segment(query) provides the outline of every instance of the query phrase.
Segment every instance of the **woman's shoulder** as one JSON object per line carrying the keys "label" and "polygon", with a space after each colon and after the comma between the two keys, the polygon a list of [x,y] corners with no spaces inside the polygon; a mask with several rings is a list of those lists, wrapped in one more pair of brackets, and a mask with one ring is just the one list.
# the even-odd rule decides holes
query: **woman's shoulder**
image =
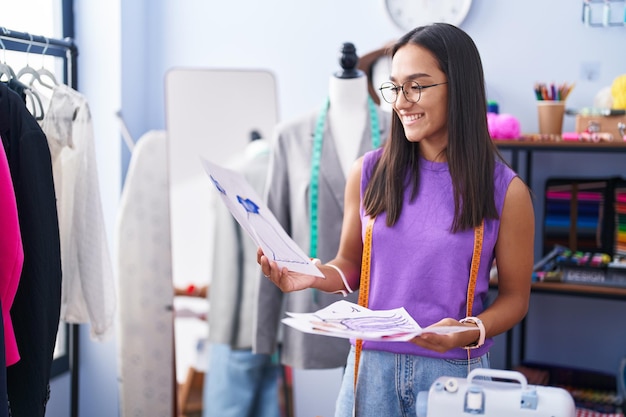
{"label": "woman's shoulder", "polygon": [[374,164],[379,160],[382,155],[383,149],[383,147],[378,147],[380,148],[373,149],[366,152],[365,153],[362,158],[363,158],[364,164]]}
{"label": "woman's shoulder", "polygon": [[501,160],[497,160],[495,165],[495,169],[494,176],[497,181],[503,181],[508,184],[512,179],[518,175],[508,164]]}
{"label": "woman's shoulder", "polygon": [[368,177],[370,176],[374,166],[380,158],[382,154],[383,148],[379,146],[379,148],[368,151],[360,158],[362,161],[362,172],[366,172]]}
{"label": "woman's shoulder", "polygon": [[519,175],[505,162],[498,160],[495,166],[494,177],[496,206],[498,207],[498,211],[501,211],[503,206],[504,200],[510,187],[517,177],[519,180]]}

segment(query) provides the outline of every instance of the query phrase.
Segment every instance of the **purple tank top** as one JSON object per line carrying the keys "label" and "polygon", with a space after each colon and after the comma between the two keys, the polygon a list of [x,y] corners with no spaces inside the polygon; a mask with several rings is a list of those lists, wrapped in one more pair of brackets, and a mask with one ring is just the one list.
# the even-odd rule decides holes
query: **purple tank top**
{"label": "purple tank top", "polygon": [[[381,213],[376,219],[373,230],[369,298],[369,309],[382,310],[404,307],[420,326],[426,327],[446,317],[460,319],[466,316],[467,289],[474,243],[474,231],[469,230],[452,234],[450,230],[454,213],[454,204],[451,179],[447,163],[435,162],[420,158],[420,183],[419,194],[413,202],[409,202],[410,190],[406,190],[401,215],[394,227],[385,226],[386,213]],[[489,284],[489,276],[494,257],[494,251],[500,220],[485,220],[484,238],[478,278],[476,284],[472,315],[476,316],[484,310]],[[410,342],[380,342],[364,341],[363,348],[369,349],[439,358],[466,359],[468,354],[464,348],[453,349],[443,354],[421,348]],[[516,173],[503,163],[497,162],[495,169],[495,202],[497,210],[501,216],[506,191]],[[362,197],[374,165],[382,153],[382,148],[364,154],[361,184]],[[482,347],[471,351],[473,357],[480,356],[488,351],[493,343],[493,339],[487,339]],[[361,207],[362,233],[364,237],[367,220]]]}

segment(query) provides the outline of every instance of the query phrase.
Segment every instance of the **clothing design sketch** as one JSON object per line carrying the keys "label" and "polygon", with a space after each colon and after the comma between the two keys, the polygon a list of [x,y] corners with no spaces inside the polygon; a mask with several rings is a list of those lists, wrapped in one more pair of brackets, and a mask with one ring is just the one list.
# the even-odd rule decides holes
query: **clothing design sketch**
{"label": "clothing design sketch", "polygon": [[263,203],[257,193],[240,173],[221,167],[206,160],[202,161],[211,181],[219,193],[221,199],[236,220],[252,239],[263,251],[269,257],[280,265],[296,272],[317,276],[322,276],[322,274],[305,252],[297,245],[285,231],[269,209]]}
{"label": "clothing design sketch", "polygon": [[209,175],[212,182],[222,197],[222,201],[224,202],[229,210],[237,220],[250,236],[257,236],[251,228],[249,224],[242,222],[240,218],[236,214],[239,210],[236,204],[234,204],[227,194],[226,190],[220,183],[213,175]]}
{"label": "clothing design sketch", "polygon": [[287,313],[293,317],[307,318],[312,326],[321,331],[357,333],[377,334],[383,337],[402,333],[419,332],[420,326],[402,308],[398,309],[383,311],[374,311],[347,301],[341,300],[313,313],[298,315]]}
{"label": "clothing design sketch", "polygon": [[402,307],[388,310],[371,310],[345,300],[341,300],[313,313],[300,313],[286,312],[287,316],[282,322],[302,332],[342,338],[355,338],[385,342],[396,341],[407,341],[425,332],[443,334],[468,331],[468,327],[458,326],[439,326],[423,329]]}
{"label": "clothing design sketch", "polygon": [[[259,242],[263,242],[271,249],[272,260],[290,263],[306,264],[309,261],[306,259],[302,259],[277,232],[275,228],[267,221],[259,210],[259,206],[251,200],[237,195],[237,199],[246,212],[249,223],[251,224]],[[263,237],[273,236],[276,238],[269,241]],[[258,233],[262,231],[265,233]]]}
{"label": "clothing design sketch", "polygon": [[380,331],[384,332],[391,329],[398,331],[404,330],[409,331],[415,330],[414,326],[403,316],[395,314],[389,316],[385,315],[331,319],[320,318],[320,321],[312,321],[313,324],[323,330],[326,328],[361,332]]}

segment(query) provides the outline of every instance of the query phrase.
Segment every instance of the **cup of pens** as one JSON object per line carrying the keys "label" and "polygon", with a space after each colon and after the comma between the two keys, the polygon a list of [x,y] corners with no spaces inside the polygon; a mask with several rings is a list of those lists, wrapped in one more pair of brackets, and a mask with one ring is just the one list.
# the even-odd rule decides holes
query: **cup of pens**
{"label": "cup of pens", "polygon": [[539,134],[552,135],[561,135],[565,110],[565,102],[574,85],[564,83],[559,85],[542,83],[535,83],[535,93],[537,102],[539,129]]}

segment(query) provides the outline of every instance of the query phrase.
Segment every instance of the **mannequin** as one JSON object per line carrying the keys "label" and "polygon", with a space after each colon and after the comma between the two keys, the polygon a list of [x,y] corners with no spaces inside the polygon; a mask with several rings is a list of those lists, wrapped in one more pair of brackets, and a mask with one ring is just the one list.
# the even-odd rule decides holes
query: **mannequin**
{"label": "mannequin", "polygon": [[[357,59],[353,44],[343,44],[341,62],[342,69],[330,78],[328,102],[321,108],[279,124],[274,129],[265,197],[268,207],[285,230],[305,253],[324,262],[330,260],[338,248],[343,215],[346,172],[357,157],[381,143],[388,135],[391,118],[368,99],[367,80],[363,72],[356,70]],[[321,392],[316,397],[315,409],[306,409],[308,415],[332,415],[334,412],[318,408],[334,402],[339,385],[350,347],[348,340],[307,334],[280,324],[285,311],[309,313],[343,299],[357,303],[358,293],[351,293],[345,298],[341,295],[308,290],[285,294],[259,273],[253,348],[256,353],[274,354],[279,351],[281,363],[297,370],[337,370],[335,385],[327,378],[323,388],[330,390],[327,401],[319,401]],[[294,385],[297,396],[298,380],[296,375]]]}
{"label": "mannequin", "polygon": [[368,111],[367,105],[368,91],[367,77],[364,72],[356,68],[358,60],[353,43],[344,43],[341,51],[340,62],[342,70],[332,75],[329,81],[329,105],[327,122],[334,138],[336,148],[344,174],[347,175],[353,161],[357,158],[359,143],[364,131],[367,127]]}

